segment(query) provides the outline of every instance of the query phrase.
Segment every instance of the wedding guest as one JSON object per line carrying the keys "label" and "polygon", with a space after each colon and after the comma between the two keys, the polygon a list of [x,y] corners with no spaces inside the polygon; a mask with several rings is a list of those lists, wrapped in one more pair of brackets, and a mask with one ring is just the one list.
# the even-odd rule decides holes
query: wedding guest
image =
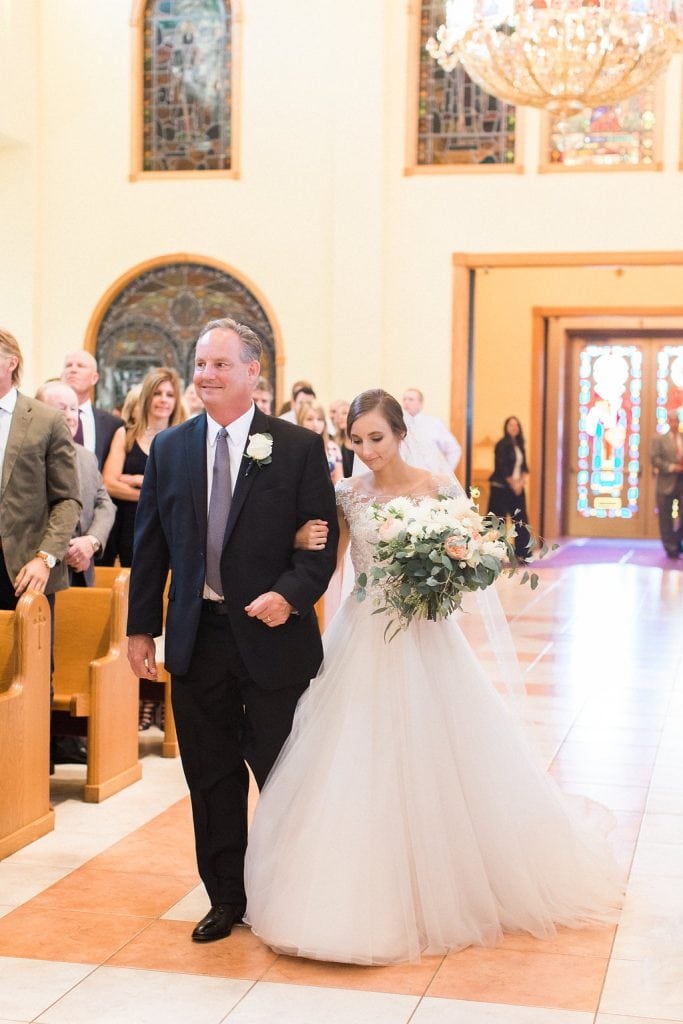
{"label": "wedding guest", "polygon": [[295,414],[293,417],[288,415],[292,412],[294,402],[297,392],[302,388],[308,388],[314,397],[312,384],[307,380],[302,379],[294,382],[291,389],[291,398],[280,406],[278,414],[278,418],[285,418],[290,422],[295,422]]}
{"label": "wedding guest", "polygon": [[[650,443],[650,460],[656,475],[656,498],[660,535],[667,557],[673,560],[678,560],[683,543],[683,435],[681,431],[681,409],[669,409],[667,416],[668,430],[666,434],[655,434]],[[678,528],[674,529],[672,514],[675,500],[678,502]]]}
{"label": "wedding guest", "polygon": [[259,376],[256,382],[253,393],[253,399],[255,406],[267,415],[271,415],[272,411],[273,393],[273,388],[269,381],[263,376]]}
{"label": "wedding guest", "polygon": [[23,365],[23,355],[16,339],[8,330],[0,329],[0,473],[3,483],[0,499],[0,608],[13,611],[19,597],[29,589],[45,593],[53,609],[54,593],[68,587],[66,557],[70,540],[81,509],[76,453],[71,434],[62,413],[18,392]]}
{"label": "wedding guest", "polygon": [[74,389],[79,399],[79,426],[75,440],[91,451],[95,452],[98,460],[98,467],[101,471],[108,455],[114,433],[123,425],[121,419],[104,410],[94,407],[92,403],[93,388],[99,379],[96,359],[92,354],[84,350],[78,350],[66,356],[61,377],[62,381]]}
{"label": "wedding guest", "polygon": [[316,394],[312,387],[308,385],[300,386],[295,392],[290,410],[283,414],[281,414],[279,418],[292,423],[297,423],[298,414],[300,409],[304,404],[312,402],[316,400]]}
{"label": "wedding guest", "polygon": [[183,402],[186,412],[187,418],[191,417],[200,413],[204,407],[202,402],[197,393],[192,381],[186,387],[183,393]]}
{"label": "wedding guest", "polygon": [[147,459],[152,441],[159,432],[186,419],[181,399],[180,380],[174,369],[164,367],[150,370],[143,381],[138,402],[139,415],[132,420],[131,426],[119,428],[113,438],[110,453],[104,466],[103,477],[108,491],[116,500],[118,505],[117,518],[118,554],[121,565],[127,567],[131,565],[133,548],[134,522]]}
{"label": "wedding guest", "polygon": [[[76,453],[80,486],[79,493],[82,506],[79,519],[70,541],[65,561],[69,567],[69,581],[71,586],[94,586],[94,557],[103,550],[114,522],[116,511],[114,504],[108,494],[98,468],[96,456],[82,445],[76,443]],[[72,436],[75,437],[79,423],[78,408],[78,397],[72,388],[60,382],[48,382],[37,389],[36,398],[47,405],[62,411]]]}
{"label": "wedding guest", "polygon": [[347,420],[349,409],[349,402],[343,399],[337,399],[330,404],[329,415],[333,428],[333,439],[341,450],[343,477],[351,477],[353,470],[354,453],[348,441],[347,430]]}
{"label": "wedding guest", "polygon": [[526,459],[524,438],[521,425],[517,417],[511,416],[505,420],[502,437],[495,446],[494,470],[489,479],[490,484],[489,511],[501,518],[510,517],[516,528],[515,553],[519,559],[524,560],[528,554],[529,533],[526,525],[528,520],[525,491],[525,484],[529,473]]}
{"label": "wedding guest", "polygon": [[[185,421],[186,417],[181,398],[180,379],[175,370],[163,367],[148,372],[142,383],[137,407],[138,412],[130,428],[121,428],[113,440],[111,451],[104,469],[104,477],[108,490],[117,500],[117,539],[120,564],[126,568],[132,565],[135,519],[147,461],[152,441],[163,430]],[[159,701],[148,699],[144,693],[140,702],[139,731],[146,731],[153,723]]]}
{"label": "wedding guest", "polygon": [[402,403],[404,411],[414,418],[422,436],[432,441],[440,451],[444,458],[448,469],[454,472],[461,458],[461,446],[443,422],[437,418],[423,411],[424,399],[423,392],[417,388],[409,388],[404,392]]}
{"label": "wedding guest", "polygon": [[322,437],[325,443],[328,462],[332,483],[336,484],[342,477],[342,456],[340,448],[335,441],[331,439],[327,433],[327,422],[324,407],[319,403],[314,401],[300,404],[297,413],[297,424],[313,431]]}

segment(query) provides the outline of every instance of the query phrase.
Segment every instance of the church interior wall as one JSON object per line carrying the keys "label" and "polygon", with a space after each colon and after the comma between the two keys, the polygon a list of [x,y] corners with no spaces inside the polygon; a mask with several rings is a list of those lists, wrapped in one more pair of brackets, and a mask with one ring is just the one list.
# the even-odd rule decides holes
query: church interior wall
{"label": "church interior wall", "polygon": [[[460,252],[626,251],[683,249],[679,149],[681,58],[668,71],[664,168],[661,172],[538,174],[540,114],[524,112],[524,174],[405,175],[409,24],[407,4],[389,0],[371,6],[364,1],[242,0],[240,175],[237,180],[129,180],[131,103],[131,0],[5,0],[0,7],[12,41],[10,106],[0,114],[0,135],[23,138],[19,146],[1,147],[3,245],[0,266],[4,320],[20,339],[28,355],[27,391],[58,371],[64,354],[82,343],[87,324],[103,293],[132,266],[165,254],[189,253],[223,261],[255,284],[278,320],[284,349],[283,390],[298,376],[310,376],[325,400],[378,384],[399,392],[408,385],[425,387],[430,412],[449,417],[452,326],[452,253]],[[498,346],[525,346],[514,377],[524,417],[528,405],[529,309],[514,316],[496,302],[480,318]],[[500,419],[498,383],[478,372],[476,406],[487,434]],[[594,304],[616,288],[631,301],[631,270],[618,282],[586,273]]]}

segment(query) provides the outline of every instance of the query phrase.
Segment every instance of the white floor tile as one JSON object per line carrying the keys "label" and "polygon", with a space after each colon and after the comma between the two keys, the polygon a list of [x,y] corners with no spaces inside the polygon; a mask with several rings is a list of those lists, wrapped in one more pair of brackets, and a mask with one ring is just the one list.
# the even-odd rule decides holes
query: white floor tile
{"label": "white floor tile", "polygon": [[245,998],[224,1019],[224,1024],[407,1024],[419,1001],[419,997],[347,990],[275,984],[262,982],[255,985]]}
{"label": "white floor tile", "polygon": [[203,884],[201,882],[183,898],[166,912],[162,917],[166,919],[193,922],[199,921],[208,911],[210,907],[210,902]]}
{"label": "white floor tile", "polygon": [[683,1002],[682,967],[680,957],[676,956],[664,958],[654,955],[642,961],[624,960],[614,960],[610,962],[599,1008],[601,1012],[630,1016],[634,1014],[663,1020],[677,1021],[683,1018]]}
{"label": "white floor tile", "polygon": [[[660,1018],[626,1016],[599,1013],[595,1019],[595,1024],[672,1024],[671,1020],[665,1021]],[[678,1022],[673,1022],[673,1024],[678,1024]]]}
{"label": "white floor tile", "polygon": [[683,814],[683,792],[657,786],[650,789],[646,806],[647,813],[660,814]]}
{"label": "white floor tile", "polygon": [[683,861],[683,814],[654,814],[648,813],[644,815],[640,833],[640,838],[645,842],[668,844],[678,844],[682,849],[678,852]]}
{"label": "white floor tile", "polygon": [[141,1024],[218,1024],[249,989],[253,982],[107,967],[100,967],[80,984],[37,1018],[40,1024]]}
{"label": "white floor tile", "polygon": [[73,870],[72,866],[61,864],[37,863],[13,863],[9,860],[0,862],[0,891],[4,905],[10,902],[15,908],[38,894]]}
{"label": "white floor tile", "polygon": [[409,1024],[593,1024],[594,1013],[536,1007],[526,1007],[425,997],[420,1003],[417,1009]]}
{"label": "white floor tile", "polygon": [[680,847],[674,844],[646,842],[641,837],[637,846],[631,872],[631,877],[636,878],[644,876],[650,876],[666,878],[683,878],[683,852]]}
{"label": "white floor tile", "polygon": [[23,1020],[32,1020],[76,985],[93,970],[92,965],[61,963],[39,960],[0,957],[0,1019]]}

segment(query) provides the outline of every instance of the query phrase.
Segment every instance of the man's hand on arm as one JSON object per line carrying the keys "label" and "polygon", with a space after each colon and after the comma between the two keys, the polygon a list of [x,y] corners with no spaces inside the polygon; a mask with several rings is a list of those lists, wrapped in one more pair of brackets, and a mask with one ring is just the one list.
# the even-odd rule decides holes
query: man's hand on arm
{"label": "man's hand on arm", "polygon": [[99,542],[95,545],[91,536],[88,535],[70,539],[66,560],[69,567],[78,572],[83,572],[87,570],[99,546]]}
{"label": "man's hand on arm", "polygon": [[128,637],[128,659],[132,670],[137,677],[156,680],[157,673],[154,638],[147,634],[133,634]]}
{"label": "man's hand on arm", "polygon": [[263,594],[254,599],[245,609],[247,616],[258,619],[266,625],[271,628],[284,624],[290,616],[294,610],[292,605],[278,593],[271,591]]}

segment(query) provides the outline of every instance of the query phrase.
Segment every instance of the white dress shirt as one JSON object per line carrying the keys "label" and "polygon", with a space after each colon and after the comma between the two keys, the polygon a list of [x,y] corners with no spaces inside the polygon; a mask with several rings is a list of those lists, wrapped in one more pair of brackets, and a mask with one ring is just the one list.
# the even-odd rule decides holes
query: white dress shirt
{"label": "white dress shirt", "polygon": [[[246,446],[255,409],[253,402],[246,413],[227,425],[228,444],[232,492],[234,493],[236,481],[242,465],[244,450]],[[207,460],[207,519],[210,505],[217,435],[222,428],[207,412],[206,456]],[[215,600],[222,600],[221,596],[213,591],[205,581],[203,595],[204,599]]]}
{"label": "white dress shirt", "polygon": [[12,416],[15,409],[17,398],[17,389],[13,386],[0,400],[0,485],[1,483],[6,447],[11,426]]}
{"label": "white dress shirt", "polygon": [[95,452],[96,445],[95,428],[95,420],[91,401],[89,399],[79,406],[79,413],[83,431],[83,446],[91,452]]}

